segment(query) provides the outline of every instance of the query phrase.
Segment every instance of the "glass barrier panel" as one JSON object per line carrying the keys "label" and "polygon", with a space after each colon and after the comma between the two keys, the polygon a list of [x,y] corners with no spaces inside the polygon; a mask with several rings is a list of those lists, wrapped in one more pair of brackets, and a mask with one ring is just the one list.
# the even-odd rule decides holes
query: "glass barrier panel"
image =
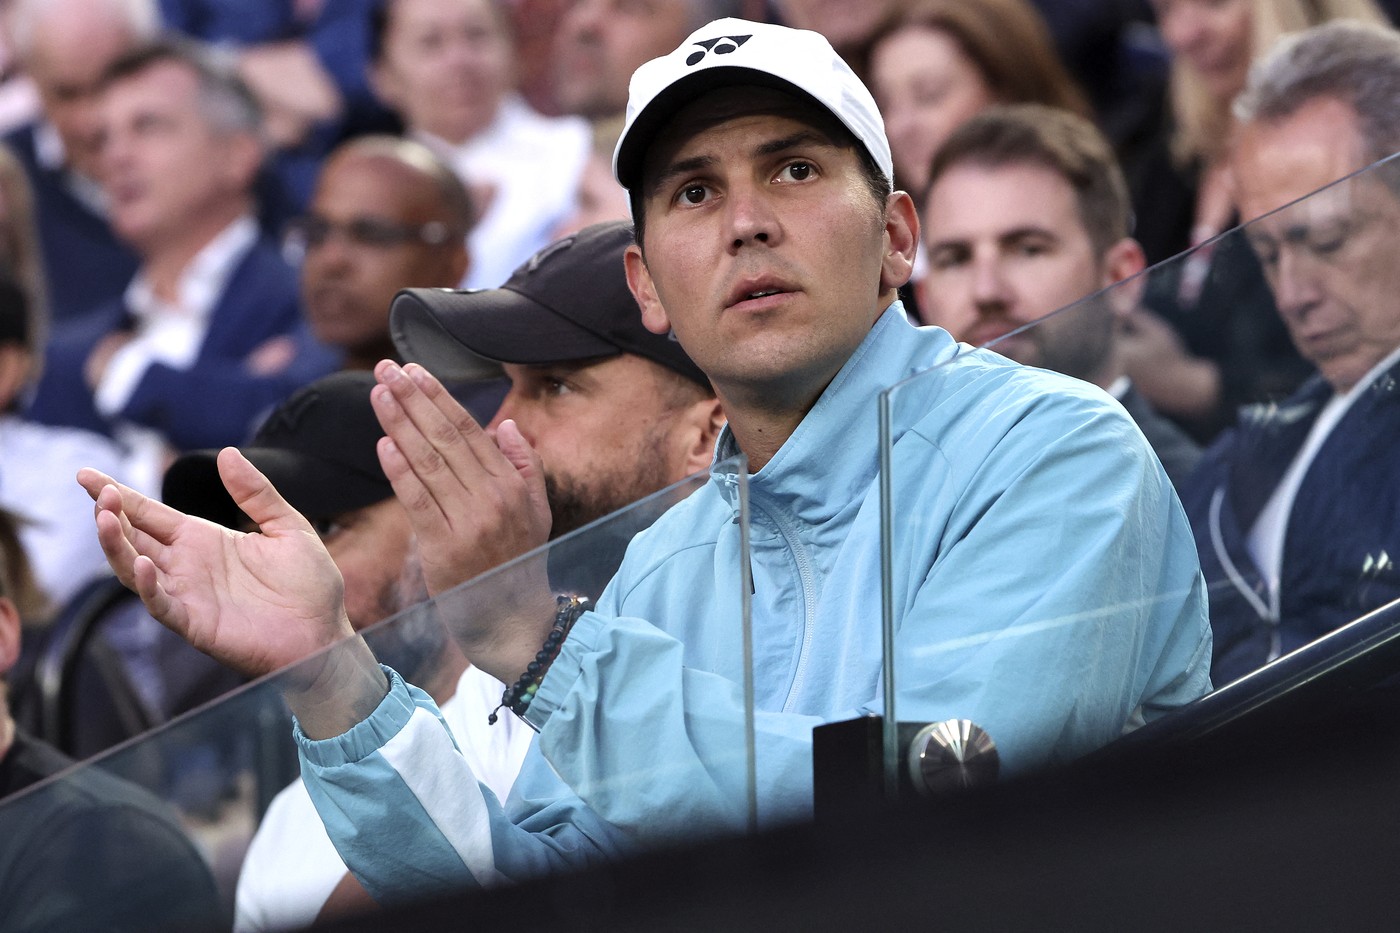
{"label": "glass barrier panel", "polygon": [[[456,888],[521,879],[675,842],[752,829],[757,809],[747,644],[747,505],[742,458],[684,481],[368,629],[358,637],[330,648],[69,770],[28,738],[4,762],[0,791],[16,791],[0,803],[0,882],[7,894],[0,928],[237,929],[288,928],[379,902],[401,904]],[[500,708],[504,684],[469,664],[458,646],[546,631],[523,607],[556,613],[555,592],[589,598],[527,710],[530,723]],[[366,664],[365,643],[378,659],[427,692],[397,684],[376,709],[346,712],[340,687]],[[301,781],[288,704],[321,723],[328,709],[359,723],[343,735],[308,744]],[[720,515],[701,545],[695,546],[693,517]],[[645,530],[649,549],[622,562],[630,541]],[[664,599],[661,578],[682,598]]]}
{"label": "glass barrier panel", "polygon": [[[1033,291],[1009,301],[959,304],[935,267],[925,285],[933,300],[924,314],[971,344],[889,391],[881,402],[882,453],[888,465],[883,569],[889,694],[896,711],[885,731],[885,777],[891,783],[919,770],[894,724],[971,720],[995,742],[1003,775],[1082,755],[1143,722],[1167,715],[1205,688],[1184,672],[1209,662],[1216,686],[1228,683],[1399,598],[1400,490],[1394,482],[1400,412],[1400,317],[1393,310],[1400,266],[1393,232],[1400,209],[1400,163],[1391,158],[1060,310]],[[1208,603],[1214,653],[1197,662],[1197,601]],[[966,725],[932,738],[941,762],[958,757],[944,747],[968,745]],[[1006,365],[1001,358],[1073,376],[1074,382]],[[1198,594],[1186,571],[1199,560],[1206,591]],[[1120,411],[1085,381],[1118,398]]]}

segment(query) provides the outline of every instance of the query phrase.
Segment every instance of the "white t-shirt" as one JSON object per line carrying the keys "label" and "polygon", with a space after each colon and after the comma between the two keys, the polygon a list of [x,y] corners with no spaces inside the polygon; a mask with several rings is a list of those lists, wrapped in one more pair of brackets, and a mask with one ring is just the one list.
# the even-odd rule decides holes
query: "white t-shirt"
{"label": "white t-shirt", "polygon": [[[305,927],[315,921],[326,901],[348,871],[328,837],[304,784],[299,779],[279,793],[273,800],[251,844],[241,870],[236,895],[234,930],[238,933]],[[455,694],[439,707],[471,771],[502,801],[507,798],[534,732],[513,714],[503,714],[494,726],[487,725],[488,714],[499,704],[504,685],[473,666],[460,676]]]}

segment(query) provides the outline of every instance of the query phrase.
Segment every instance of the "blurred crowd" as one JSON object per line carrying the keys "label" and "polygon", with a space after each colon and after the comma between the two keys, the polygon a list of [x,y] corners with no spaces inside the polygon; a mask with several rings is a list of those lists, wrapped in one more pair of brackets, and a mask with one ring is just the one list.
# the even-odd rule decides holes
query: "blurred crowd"
{"label": "blurred crowd", "polygon": [[[85,465],[156,496],[170,464],[189,452],[242,444],[268,428],[267,414],[321,377],[398,358],[388,308],[400,288],[495,289],[550,242],[599,222],[631,219],[628,194],[613,178],[612,160],[635,67],[674,48],[701,24],[730,15],[820,31],[870,87],[885,119],[898,187],[913,194],[925,228],[912,282],[900,292],[909,316],[979,345],[1189,250],[1088,323],[1001,345],[1005,354],[1099,383],[1130,409],[1178,485],[1244,405],[1284,401],[1318,370],[1286,323],[1266,266],[1243,239],[1220,236],[1278,203],[1244,197],[1236,103],[1253,64],[1287,35],[1342,18],[1389,28],[1400,3],[1377,0],[301,0],[4,0],[0,9],[0,501],[18,533],[3,542],[26,645],[8,679],[17,718],[37,729],[37,713],[24,707],[49,625],[109,579],[87,495],[72,478]],[[148,724],[178,714],[237,682],[169,636],[132,602],[132,619],[112,625],[111,642],[133,670]],[[1008,216],[996,248],[1007,254],[1050,249],[1057,196],[1066,211],[1101,204],[1100,215],[1083,217],[1087,265],[1067,278],[1036,281],[975,264],[980,229]],[[1021,160],[1052,168],[1077,187],[1077,203],[1032,169],[1008,181],[988,178],[987,165]],[[1030,104],[1031,142],[996,120]],[[368,621],[391,611],[374,593],[360,613]],[[120,728],[67,750],[98,751]],[[1212,509],[1208,488],[1191,519]]]}

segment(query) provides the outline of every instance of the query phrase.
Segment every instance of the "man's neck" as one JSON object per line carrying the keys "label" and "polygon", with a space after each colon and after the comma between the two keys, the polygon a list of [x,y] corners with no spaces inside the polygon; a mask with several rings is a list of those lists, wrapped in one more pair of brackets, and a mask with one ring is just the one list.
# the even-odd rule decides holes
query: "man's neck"
{"label": "man's neck", "polygon": [[749,472],[756,473],[766,465],[794,433],[829,383],[829,378],[817,390],[786,397],[777,388],[751,387],[736,391],[715,386],[736,445],[747,458]]}
{"label": "man's neck", "polygon": [[241,216],[250,213],[251,204],[242,200],[201,213],[198,225],[182,231],[177,235],[165,236],[141,250],[143,261],[141,271],[156,298],[167,303],[178,303],[181,277],[195,257]]}
{"label": "man's neck", "polygon": [[382,341],[357,346],[347,351],[342,367],[344,370],[371,371],[381,360],[391,359],[397,362],[403,362],[391,339],[386,335]]}

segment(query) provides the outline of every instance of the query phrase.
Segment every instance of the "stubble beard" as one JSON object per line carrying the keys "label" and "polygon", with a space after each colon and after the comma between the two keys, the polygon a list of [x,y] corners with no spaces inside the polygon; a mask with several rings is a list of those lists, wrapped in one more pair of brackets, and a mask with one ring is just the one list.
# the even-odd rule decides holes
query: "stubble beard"
{"label": "stubble beard", "polygon": [[674,480],[664,456],[664,436],[659,429],[636,445],[634,457],[617,457],[620,468],[609,475],[584,478],[565,475],[557,471],[545,470],[545,484],[552,520],[550,536],[552,540],[624,508],[670,484]]}

